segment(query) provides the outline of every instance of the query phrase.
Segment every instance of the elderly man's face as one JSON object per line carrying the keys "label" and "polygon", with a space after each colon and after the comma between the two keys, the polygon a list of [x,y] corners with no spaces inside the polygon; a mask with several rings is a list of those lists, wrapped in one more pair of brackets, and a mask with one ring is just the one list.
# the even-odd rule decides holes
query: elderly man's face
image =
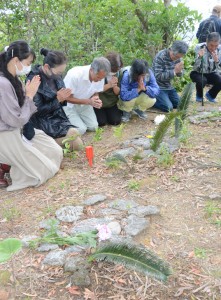
{"label": "elderly man's face", "polygon": [[106,73],[104,70],[99,71],[98,73],[94,73],[94,72],[91,68],[90,71],[90,75],[89,73],[90,81],[96,82],[100,81],[105,78],[107,74]]}
{"label": "elderly man's face", "polygon": [[207,46],[208,50],[212,53],[217,50],[218,46],[219,46],[219,42],[215,41],[209,41],[211,42],[207,42]]}
{"label": "elderly man's face", "polygon": [[181,53],[178,53],[174,54],[173,51],[169,50],[171,51],[169,52],[171,60],[175,61],[176,60],[177,60],[183,57],[185,55]]}

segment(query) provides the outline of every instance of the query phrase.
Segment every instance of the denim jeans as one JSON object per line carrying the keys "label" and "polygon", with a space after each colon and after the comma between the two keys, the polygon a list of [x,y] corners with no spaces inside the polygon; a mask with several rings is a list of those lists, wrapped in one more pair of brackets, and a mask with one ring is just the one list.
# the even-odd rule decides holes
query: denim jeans
{"label": "denim jeans", "polygon": [[178,106],[180,98],[175,89],[173,88],[174,89],[166,90],[160,90],[160,92],[159,94],[156,98],[156,102],[153,107],[161,110],[165,112],[168,112],[172,110]]}

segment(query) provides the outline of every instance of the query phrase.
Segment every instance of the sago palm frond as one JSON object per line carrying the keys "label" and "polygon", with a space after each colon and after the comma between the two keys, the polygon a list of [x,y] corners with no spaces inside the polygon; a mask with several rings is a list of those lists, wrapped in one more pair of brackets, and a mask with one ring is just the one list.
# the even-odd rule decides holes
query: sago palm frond
{"label": "sago palm frond", "polygon": [[181,96],[180,101],[178,106],[177,111],[181,112],[181,113],[180,117],[175,119],[175,136],[178,137],[179,133],[182,128],[183,122],[185,119],[187,115],[187,111],[193,92],[194,88],[194,84],[192,83],[193,82],[189,83],[185,86]]}
{"label": "sago palm frond", "polygon": [[154,152],[155,151],[157,150],[165,135],[168,129],[172,122],[173,122],[174,118],[179,117],[181,114],[181,112],[170,112],[165,118],[158,126],[157,130],[154,135],[151,144],[151,148]]}
{"label": "sago palm frond", "polygon": [[128,268],[144,273],[144,274],[155,278],[161,280],[165,281],[170,274],[171,276],[171,271],[168,264],[162,260],[149,250],[133,245],[118,243],[111,243],[99,249],[93,254],[89,258],[90,261],[95,260],[99,261],[100,260],[104,260],[118,264],[121,264]]}

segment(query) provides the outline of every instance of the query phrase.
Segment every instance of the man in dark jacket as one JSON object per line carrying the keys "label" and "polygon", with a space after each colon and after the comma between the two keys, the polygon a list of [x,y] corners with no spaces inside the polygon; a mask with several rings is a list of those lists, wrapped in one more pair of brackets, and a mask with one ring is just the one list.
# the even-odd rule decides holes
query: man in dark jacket
{"label": "man in dark jacket", "polygon": [[220,35],[221,37],[221,18],[220,20],[221,14],[221,5],[217,5],[213,7],[212,14],[210,17],[202,21],[199,26],[196,36],[198,39],[199,43],[206,42],[207,37],[209,33],[214,32],[218,32]]}

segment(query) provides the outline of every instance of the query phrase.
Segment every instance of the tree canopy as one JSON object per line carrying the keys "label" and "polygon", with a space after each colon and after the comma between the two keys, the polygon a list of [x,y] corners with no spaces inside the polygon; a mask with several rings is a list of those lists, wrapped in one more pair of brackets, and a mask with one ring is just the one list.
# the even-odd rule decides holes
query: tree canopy
{"label": "tree canopy", "polygon": [[176,7],[170,4],[171,1],[133,0],[39,0],[7,0],[0,2],[0,48],[2,49],[11,42],[19,39],[23,39],[29,42],[38,55],[40,48],[45,47],[50,49],[63,51],[68,57],[70,66],[90,63],[95,56],[104,55],[107,51],[112,50],[118,51],[122,54],[125,65],[130,64],[132,59],[137,58],[144,58],[150,61],[160,49],[168,46],[176,39],[183,39],[187,37],[188,33],[193,31],[195,26],[195,22],[199,21],[200,17],[197,11],[192,11],[181,2],[177,1]]}

